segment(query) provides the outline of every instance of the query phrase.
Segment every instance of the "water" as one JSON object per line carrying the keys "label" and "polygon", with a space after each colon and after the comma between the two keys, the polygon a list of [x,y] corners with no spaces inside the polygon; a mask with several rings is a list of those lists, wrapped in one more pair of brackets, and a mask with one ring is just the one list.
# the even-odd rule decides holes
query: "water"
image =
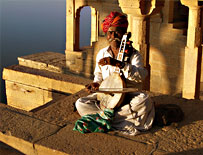
{"label": "water", "polygon": [[[52,51],[62,53],[64,54],[65,49],[66,29],[65,31],[66,13],[66,4],[65,0],[0,0],[0,34],[1,38],[0,45],[1,49],[0,54],[0,71],[2,77],[2,69],[7,66],[17,64],[17,57],[36,53],[46,51]],[[85,7],[81,12],[81,26],[80,30],[81,34],[80,39],[80,46],[84,46],[89,45],[90,41],[90,7]],[[5,94],[4,82],[2,79],[0,84],[1,88],[1,102],[6,103]]]}

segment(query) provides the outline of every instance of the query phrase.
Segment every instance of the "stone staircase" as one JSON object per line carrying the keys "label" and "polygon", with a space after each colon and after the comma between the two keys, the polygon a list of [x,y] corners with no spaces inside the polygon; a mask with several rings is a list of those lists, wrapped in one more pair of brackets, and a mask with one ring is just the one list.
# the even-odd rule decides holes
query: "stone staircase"
{"label": "stone staircase", "polygon": [[39,53],[21,57],[18,58],[19,64],[11,66],[4,68],[3,73],[3,78],[6,84],[6,90],[7,104],[13,107],[24,110],[29,111],[42,106],[66,96],[73,94],[83,89],[85,85],[91,82],[91,80],[74,74],[66,70],[66,64],[65,55],[63,54],[51,52],[42,52],[44,53]]}

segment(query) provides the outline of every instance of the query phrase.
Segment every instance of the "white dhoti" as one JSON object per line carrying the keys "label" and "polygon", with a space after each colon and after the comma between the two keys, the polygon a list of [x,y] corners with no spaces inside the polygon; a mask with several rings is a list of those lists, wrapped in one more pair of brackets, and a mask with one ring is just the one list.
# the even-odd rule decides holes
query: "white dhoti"
{"label": "white dhoti", "polygon": [[[124,100],[125,105],[121,106],[120,108],[115,111],[115,116],[112,123],[112,127],[124,133],[125,134],[131,135],[135,135],[140,133],[140,131],[145,131],[151,128],[155,116],[155,112],[153,103],[152,103],[148,94],[142,92],[138,93],[137,92],[135,93],[131,93],[127,94],[126,100]],[[97,105],[97,93],[92,94],[85,97],[79,98],[76,102],[76,107],[78,111],[78,113],[82,116],[89,114],[95,114],[101,111],[100,107],[98,106]]]}

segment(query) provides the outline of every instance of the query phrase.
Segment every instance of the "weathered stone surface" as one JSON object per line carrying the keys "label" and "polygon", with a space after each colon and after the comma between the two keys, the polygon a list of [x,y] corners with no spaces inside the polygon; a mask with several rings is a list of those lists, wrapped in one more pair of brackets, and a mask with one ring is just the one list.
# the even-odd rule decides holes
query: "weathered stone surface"
{"label": "weathered stone surface", "polygon": [[86,91],[84,90],[82,90],[72,95],[65,97],[62,98],[57,101],[55,101],[51,102],[48,106],[33,110],[33,116],[41,120],[62,126],[64,126],[67,124],[72,124],[79,118],[80,118],[79,114],[77,112],[73,112],[75,111],[74,103],[77,102],[75,101],[81,97],[86,96],[88,95]]}
{"label": "weathered stone surface", "polygon": [[[181,93],[183,86],[183,73],[185,54],[186,39],[187,37],[180,33],[181,29],[178,30],[173,28],[173,24],[166,24],[158,22],[151,21],[150,26],[150,64],[151,68],[150,85],[150,90],[154,92],[157,92],[167,94],[174,94]],[[156,27],[156,29],[153,28]]]}
{"label": "weathered stone surface", "polygon": [[38,53],[25,56],[18,57],[19,65],[25,66],[28,67],[37,69],[41,69],[50,71],[59,73],[63,73],[66,65],[65,61],[66,63],[65,55],[60,53],[52,52],[41,52],[43,53]]}
{"label": "weathered stone surface", "polygon": [[25,85],[7,80],[6,83],[6,92],[7,104],[16,108],[22,109],[28,111],[38,107],[47,103],[52,100],[61,96],[60,94],[49,91],[34,87]]}
{"label": "weathered stone surface", "polygon": [[35,118],[32,117],[32,113],[23,111],[22,110],[18,110],[14,108],[12,108],[3,104],[0,104],[0,112],[1,110],[0,117],[0,130],[2,133],[6,133],[7,135],[11,135],[25,140],[30,142],[34,142],[37,141],[46,136],[48,136],[55,133],[56,132],[60,129],[60,126],[46,122],[42,120]]}
{"label": "weathered stone surface", "polygon": [[[69,125],[59,131],[57,135],[54,135],[44,139],[38,142],[37,144],[48,146],[54,149],[59,149],[59,151],[65,152],[69,154],[149,154],[154,146],[143,143],[140,143],[134,140],[134,138],[128,137],[118,134],[114,133],[114,132],[106,134],[101,133],[83,134],[73,130],[74,125]],[[54,145],[50,143],[48,143],[52,141],[57,141]],[[58,143],[59,141],[63,143]]]}
{"label": "weathered stone surface", "polygon": [[[159,127],[155,126],[150,130],[139,135],[135,136],[127,136],[115,131],[112,131],[105,134],[99,133],[81,134],[77,131],[73,131],[74,123],[80,116],[75,112],[73,112],[73,104],[79,97],[87,95],[84,91],[82,91],[67,97],[49,105],[49,106],[31,112],[27,112],[15,109],[5,105],[0,106],[0,141],[4,141],[8,144],[14,144],[11,146],[25,152],[32,150],[33,152],[26,154],[39,154],[46,151],[50,152],[77,154],[133,154],[190,154],[201,154],[203,145],[202,141],[203,129],[203,115],[202,110],[203,106],[202,101],[196,100],[188,100],[178,97],[159,94],[151,93],[152,99],[156,104],[176,104],[180,106],[185,114],[185,118],[182,122],[163,127]],[[1,133],[7,130],[6,134]],[[35,150],[33,150],[33,141],[34,145]]]}
{"label": "weathered stone surface", "polygon": [[3,79],[6,80],[24,84],[25,85],[31,86],[47,90],[54,90],[67,93],[75,93],[79,91],[85,87],[83,86],[91,82],[91,80],[89,79],[84,78],[75,76],[68,74],[63,74],[51,72],[43,70],[35,69],[18,65],[14,65],[6,68],[4,68],[3,75]]}
{"label": "weathered stone surface", "polygon": [[[6,82],[6,89],[7,101],[8,105],[21,109],[26,110],[28,111],[46,104],[51,101],[54,101],[62,96],[66,96],[77,92],[84,88],[84,84],[85,85],[89,83],[93,81],[92,80],[84,78],[78,76],[74,76],[69,74],[65,74],[50,72],[45,70],[41,70],[27,67],[18,65],[14,65],[7,68],[4,68],[3,74],[3,78]],[[64,93],[63,95],[59,93]]]}
{"label": "weathered stone surface", "polygon": [[[159,127],[155,126],[149,131],[136,136],[129,136],[123,135],[117,132],[110,132],[106,134],[97,133],[85,134],[81,134],[75,131],[72,131],[74,125],[72,122],[58,132],[57,135],[53,135],[49,137],[45,138],[37,143],[37,144],[56,149],[60,151],[65,152],[72,154],[93,154],[97,153],[102,154],[114,154],[114,152],[117,154],[149,154],[151,153],[158,154],[187,153],[192,152],[197,154],[201,154],[203,143],[202,144],[203,127],[202,129],[203,121],[203,115],[201,111],[203,105],[201,101],[195,100],[188,100],[181,98],[177,97],[158,94],[156,95],[151,93],[153,101],[157,104],[176,104],[180,106],[184,112],[185,116],[184,120],[179,123],[164,127]],[[55,140],[55,145],[51,144]]]}
{"label": "weathered stone surface", "polygon": [[[57,151],[58,150],[54,150],[40,145],[35,145],[32,143],[24,140],[20,138],[15,137],[15,136],[3,134],[4,133],[0,132],[0,141],[1,141],[20,151],[22,152],[22,154],[20,153],[17,154],[21,155],[25,155],[23,154],[30,155],[43,155],[47,154],[52,155],[67,155],[66,153]],[[16,151],[14,154],[17,155]]]}

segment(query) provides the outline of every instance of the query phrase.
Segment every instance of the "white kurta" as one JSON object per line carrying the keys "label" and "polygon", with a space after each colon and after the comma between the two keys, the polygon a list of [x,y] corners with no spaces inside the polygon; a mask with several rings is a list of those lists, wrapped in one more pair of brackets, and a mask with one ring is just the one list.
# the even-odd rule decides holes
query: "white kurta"
{"label": "white kurta", "polygon": [[[138,83],[142,82],[142,80],[144,80],[147,75],[147,71],[146,70],[143,66],[142,58],[139,52],[135,50],[131,56],[130,61],[130,62],[126,64],[124,68],[122,70],[126,79],[135,83],[135,84]],[[114,67],[110,65],[108,65],[102,66],[98,64],[99,60],[105,57],[113,57],[112,53],[109,49],[109,45],[108,47],[101,49],[97,55],[96,61],[96,65],[94,73],[94,82],[99,82],[99,83],[103,81],[106,77],[110,76],[114,71]]]}
{"label": "white kurta", "polygon": [[[131,93],[127,94],[127,100],[123,101],[126,103],[115,112],[115,116],[111,126],[118,130],[124,133],[130,135],[136,135],[141,131],[148,130],[152,125],[154,118],[155,113],[153,104],[150,100],[150,98],[148,94],[140,92]],[[147,70],[143,67],[142,56],[136,51],[131,55],[130,62],[125,65],[125,66],[122,70],[127,81],[127,85],[137,85],[137,83],[141,83],[145,78],[147,74]],[[97,56],[96,61],[96,65],[94,73],[95,77],[94,78],[94,82],[98,82],[100,83],[114,72],[114,68],[110,65],[101,66],[98,64],[99,60],[105,57],[113,57],[111,52],[107,46],[106,48],[100,50]],[[76,106],[78,113],[82,116],[89,114],[93,114],[97,113],[102,110],[97,105],[97,94],[95,93],[81,98],[76,101]]]}

